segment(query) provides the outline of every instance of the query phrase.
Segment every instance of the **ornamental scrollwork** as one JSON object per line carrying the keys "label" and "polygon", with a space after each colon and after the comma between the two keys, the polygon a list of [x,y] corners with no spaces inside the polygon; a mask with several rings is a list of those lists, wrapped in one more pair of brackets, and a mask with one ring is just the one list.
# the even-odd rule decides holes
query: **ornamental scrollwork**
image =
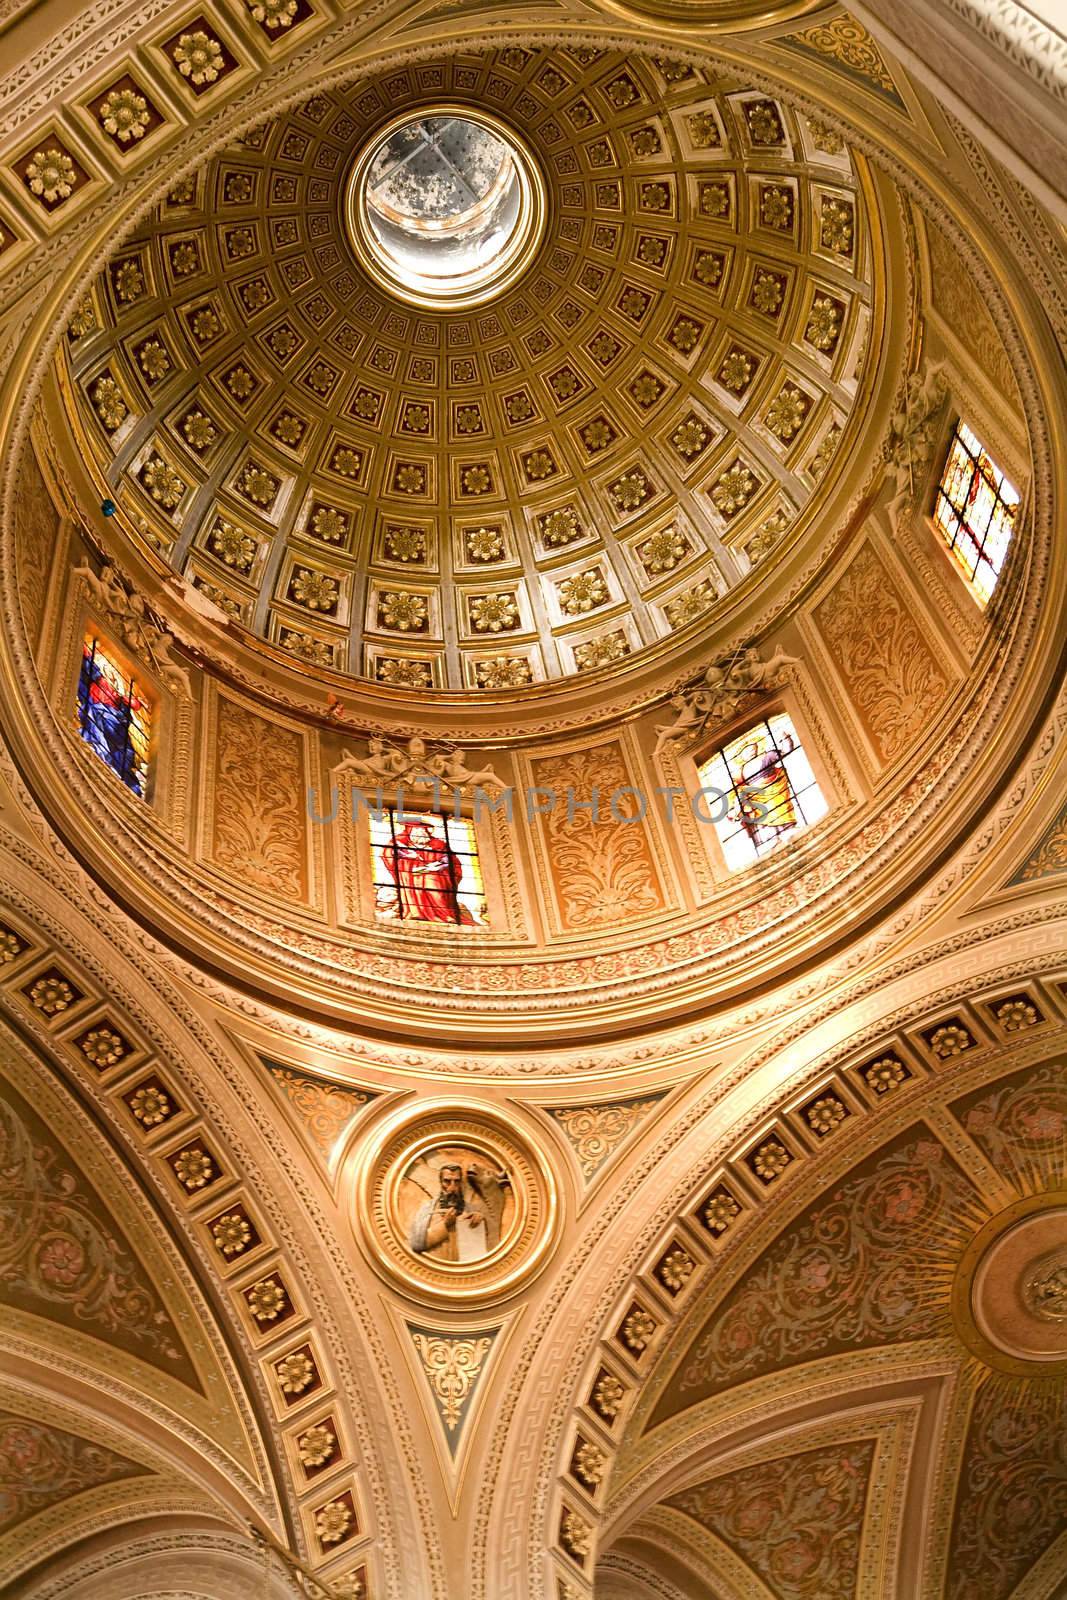
{"label": "ornamental scrollwork", "polygon": [[413,1337],[424,1371],[446,1427],[452,1433],[459,1425],[492,1343],[490,1336],[458,1338],[435,1337],[415,1332]]}
{"label": "ornamental scrollwork", "polygon": [[762,660],[757,649],[751,646],[740,648],[731,658],[723,658],[709,665],[695,684],[672,696],[669,703],[676,715],[671,723],[657,724],[655,753],[659,754],[668,744],[688,743],[700,736],[708,727],[727,721],[733,716],[746,696],[772,689],[780,684],[784,667],[795,664],[797,659],[777,649],[767,661]]}

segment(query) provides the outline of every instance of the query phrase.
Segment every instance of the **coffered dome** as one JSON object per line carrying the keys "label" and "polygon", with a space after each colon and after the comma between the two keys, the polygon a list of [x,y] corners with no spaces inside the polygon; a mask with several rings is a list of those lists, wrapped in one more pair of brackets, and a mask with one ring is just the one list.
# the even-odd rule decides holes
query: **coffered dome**
{"label": "coffered dome", "polygon": [[[537,50],[513,46],[385,73],[305,104],[255,131],[177,187],[98,279],[66,340],[71,412],[130,538],[147,541],[234,621],[296,660],[403,688],[506,689],[611,667],[662,641],[706,631],[731,590],[752,585],[801,534],[859,425],[870,317],[878,314],[876,224],[864,168],[836,134],[756,90],[684,64],[581,47]],[[458,249],[475,279],[442,307],[425,290],[425,250]],[[451,123],[452,153],[431,132]],[[419,143],[414,167],[396,139]],[[456,178],[464,160],[486,170]]]}

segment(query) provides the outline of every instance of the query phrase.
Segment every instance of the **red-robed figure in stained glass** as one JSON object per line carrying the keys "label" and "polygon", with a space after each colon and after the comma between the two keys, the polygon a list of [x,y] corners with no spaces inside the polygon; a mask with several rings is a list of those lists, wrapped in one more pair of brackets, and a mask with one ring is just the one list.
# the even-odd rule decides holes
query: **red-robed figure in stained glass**
{"label": "red-robed figure in stained glass", "polygon": [[412,822],[395,833],[395,845],[386,845],[381,852],[382,865],[396,883],[399,915],[404,919],[467,925],[475,925],[475,917],[456,895],[462,878],[462,864],[445,839],[423,822]]}

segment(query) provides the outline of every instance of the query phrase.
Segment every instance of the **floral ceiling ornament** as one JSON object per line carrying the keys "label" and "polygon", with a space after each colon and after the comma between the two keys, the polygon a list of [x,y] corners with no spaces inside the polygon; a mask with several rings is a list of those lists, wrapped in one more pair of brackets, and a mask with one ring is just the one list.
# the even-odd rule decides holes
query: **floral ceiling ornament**
{"label": "floral ceiling ornament", "polygon": [[711,664],[695,684],[671,697],[670,704],[675,713],[674,722],[656,725],[657,739],[655,750],[659,754],[667,745],[689,741],[703,733],[708,726],[727,721],[734,715],[744,697],[776,688],[782,680],[783,668],[797,663],[797,659],[777,649],[768,661],[763,661],[754,645],[738,649],[732,657]]}
{"label": "floral ceiling ornament", "polygon": [[653,535],[638,547],[638,556],[647,573],[651,576],[663,572],[673,570],[689,552],[690,547],[684,536],[675,526],[671,525]]}
{"label": "floral ceiling ornament", "polygon": [[255,21],[271,30],[276,30],[290,27],[296,18],[298,10],[297,0],[259,0],[249,6],[251,15]]}
{"label": "floral ceiling ornament", "polygon": [[115,432],[121,425],[128,414],[128,407],[118,383],[108,375],[104,375],[96,381],[91,393],[91,401],[106,431],[110,433]]}
{"label": "floral ceiling ornament", "polygon": [[319,667],[330,667],[333,663],[333,648],[331,644],[305,632],[289,630],[281,638],[282,648],[297,658]]}
{"label": "floral ceiling ornament", "polygon": [[529,661],[523,657],[512,657],[500,655],[475,662],[475,676],[478,687],[502,690],[521,687],[531,682],[533,676]]}
{"label": "floral ceiling ornament", "polygon": [[574,656],[575,663],[580,671],[591,670],[621,660],[629,653],[629,645],[625,634],[621,629],[587,641],[575,647]]}
{"label": "floral ceiling ornament", "polygon": [[420,659],[393,657],[379,659],[375,673],[377,680],[394,687],[411,688],[428,688],[432,686],[432,670],[429,662]]}
{"label": "floral ceiling ornament", "polygon": [[573,1468],[575,1475],[590,1488],[595,1489],[603,1479],[607,1465],[607,1457],[604,1451],[589,1441],[583,1440],[576,1449],[573,1462]]}
{"label": "floral ceiling ornament", "polygon": [[560,1542],[565,1550],[583,1564],[592,1549],[592,1531],[588,1524],[573,1510],[568,1507],[562,1513],[560,1529]]}
{"label": "floral ceiling ornament", "polygon": [[296,1350],[275,1363],[275,1371],[283,1393],[297,1396],[303,1393],[314,1382],[317,1375],[313,1363],[305,1352]]}
{"label": "floral ceiling ornament", "polygon": [[154,1127],[165,1121],[171,1114],[171,1104],[166,1094],[157,1086],[150,1084],[140,1088],[134,1093],[129,1102],[134,1117],[146,1128]]}
{"label": "floral ceiling ornament", "polygon": [[366,756],[357,756],[346,750],[341,761],[332,768],[332,776],[350,772],[357,783],[373,787],[431,789],[436,793],[442,788],[455,790],[465,787],[504,790],[507,786],[490,765],[474,772],[468,768],[464,751],[456,746],[430,753],[425,740],[413,735],[403,748],[379,736],[368,738]]}
{"label": "floral ceiling ornament", "polygon": [[172,657],[174,637],[151,609],[145,596],[133,588],[112,563],[105,563],[98,575],[86,564],[73,568],[74,576],[81,576],[93,599],[107,620],[117,628],[126,644],[134,651],[147,659],[164,685],[173,692],[189,699],[193,698],[192,684],[187,668]]}
{"label": "floral ceiling ornament", "polygon": [[996,1019],[1007,1032],[1021,1031],[1037,1025],[1041,1018],[1036,1008],[1026,1000],[1019,998],[1012,998],[996,1006],[995,1011]]}
{"label": "floral ceiling ornament", "polygon": [[598,1378],[594,1388],[592,1398],[595,1409],[605,1420],[612,1421],[620,1410],[627,1391],[621,1380],[612,1373],[605,1372]]}
{"label": "floral ceiling ornament", "polygon": [[336,580],[328,575],[305,568],[298,568],[291,586],[292,599],[307,609],[328,614],[336,611],[339,600],[339,594]]}
{"label": "floral ceiling ornament", "polygon": [[328,1503],[317,1511],[315,1521],[316,1531],[323,1546],[340,1542],[348,1531],[352,1521],[352,1515],[348,1506],[340,1499]]}
{"label": "floral ceiling ornament", "polygon": [[153,499],[168,511],[174,510],[180,502],[185,492],[186,486],[176,471],[158,455],[153,455],[141,471],[141,479]]}
{"label": "floral ceiling ornament", "polygon": [[145,97],[132,88],[121,88],[110,91],[101,106],[99,116],[104,130],[123,143],[143,139],[151,119]]}
{"label": "floral ceiling ornament", "polygon": [[76,169],[72,158],[64,151],[54,146],[35,151],[25,170],[26,179],[31,192],[50,205],[69,198],[77,181]]}
{"label": "floral ceiling ornament", "polygon": [[127,1053],[127,1048],[121,1036],[108,1027],[99,1027],[90,1030],[80,1042],[80,1047],[88,1060],[101,1070],[118,1062]]}
{"label": "floral ceiling ornament", "polygon": [[624,1320],[620,1332],[621,1338],[626,1347],[636,1354],[641,1354],[648,1345],[656,1330],[657,1324],[654,1318],[644,1308],[635,1306]]}
{"label": "floral ceiling ornament", "polygon": [[219,42],[201,29],[182,35],[173,53],[179,72],[194,85],[199,86],[215,83],[224,67],[223,51]]}
{"label": "floral ceiling ornament", "polygon": [[30,1000],[35,1007],[50,1017],[67,1009],[74,1001],[75,995],[71,985],[57,976],[49,975],[36,980],[30,991]]}
{"label": "floral ceiling ornament", "polygon": [[289,1297],[283,1285],[274,1278],[270,1277],[257,1281],[245,1293],[248,1304],[253,1316],[260,1324],[272,1322],[278,1319],[289,1305]]}
{"label": "floral ceiling ornament", "polygon": [[656,1270],[656,1276],[671,1295],[676,1295],[681,1292],[696,1269],[696,1262],[682,1246],[676,1245],[667,1254],[659,1264]]}
{"label": "floral ceiling ornament", "polygon": [[320,1468],[329,1462],[336,1452],[337,1442],[335,1435],[325,1425],[317,1424],[308,1428],[298,1439],[297,1446],[300,1459],[305,1468],[316,1469]]}
{"label": "floral ceiling ornament", "polygon": [[173,1163],[175,1173],[180,1183],[191,1192],[204,1187],[216,1176],[215,1166],[210,1157],[204,1150],[195,1147],[179,1152]]}
{"label": "floral ceiling ornament", "polygon": [[506,592],[475,597],[470,604],[470,616],[475,631],[496,633],[515,629],[521,623],[518,607],[515,596]]}
{"label": "floral ceiling ornament", "polygon": [[703,1220],[711,1232],[718,1236],[726,1232],[736,1217],[740,1215],[741,1209],[740,1205],[733,1195],[723,1188],[718,1190],[710,1196],[703,1208]]}
{"label": "floral ceiling ornament", "polygon": [[493,1336],[452,1338],[412,1331],[412,1337],[428,1382],[446,1428],[451,1434],[459,1426],[468,1407],[493,1341]]}

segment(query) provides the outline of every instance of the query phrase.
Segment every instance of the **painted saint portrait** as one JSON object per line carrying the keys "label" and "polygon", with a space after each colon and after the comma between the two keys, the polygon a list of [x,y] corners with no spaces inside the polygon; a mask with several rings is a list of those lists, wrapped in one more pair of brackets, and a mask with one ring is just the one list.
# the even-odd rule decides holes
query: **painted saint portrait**
{"label": "painted saint portrait", "polygon": [[464,927],[482,926],[489,920],[473,823],[464,818],[446,818],[432,813],[416,815],[385,809],[370,819],[370,842],[376,915],[383,920],[445,924]]}
{"label": "painted saint portrait", "polygon": [[406,1170],[399,1190],[397,1223],[411,1253],[435,1263],[474,1263],[491,1255],[508,1233],[514,1216],[515,1204],[508,1172],[481,1153],[463,1146],[446,1146],[420,1155]]}

